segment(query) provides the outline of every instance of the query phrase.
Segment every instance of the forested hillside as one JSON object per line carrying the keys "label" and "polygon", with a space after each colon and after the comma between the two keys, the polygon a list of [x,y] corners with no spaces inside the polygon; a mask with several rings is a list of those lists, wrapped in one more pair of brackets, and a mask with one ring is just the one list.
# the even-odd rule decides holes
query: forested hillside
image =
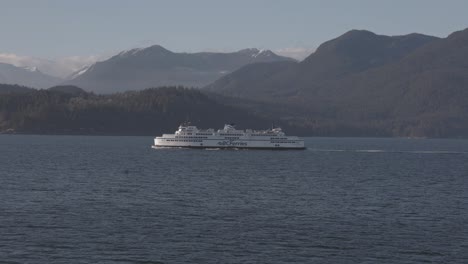
{"label": "forested hillside", "polygon": [[12,93],[5,93],[0,96],[0,131],[7,133],[67,134],[157,135],[166,132],[173,132],[183,121],[190,121],[200,127],[220,128],[227,122],[237,123],[241,127],[265,128],[270,126],[272,122],[257,117],[244,111],[217,103],[199,91],[191,89],[172,87],[155,88],[142,91],[121,93],[110,95],[97,95],[90,93],[70,93],[53,90],[32,90],[28,92]]}

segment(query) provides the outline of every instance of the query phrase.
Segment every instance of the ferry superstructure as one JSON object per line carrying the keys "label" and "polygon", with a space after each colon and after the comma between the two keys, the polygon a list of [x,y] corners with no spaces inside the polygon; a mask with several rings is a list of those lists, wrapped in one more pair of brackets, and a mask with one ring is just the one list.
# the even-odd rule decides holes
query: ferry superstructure
{"label": "ferry superstructure", "polygon": [[173,134],[164,134],[154,139],[154,148],[169,147],[197,148],[256,149],[305,149],[304,140],[296,136],[286,136],[284,132],[279,128],[275,128],[267,130],[254,130],[250,129],[244,130],[238,130],[231,124],[226,124],[223,129],[216,130],[212,129],[199,129],[195,126],[189,125],[180,125],[177,131]]}

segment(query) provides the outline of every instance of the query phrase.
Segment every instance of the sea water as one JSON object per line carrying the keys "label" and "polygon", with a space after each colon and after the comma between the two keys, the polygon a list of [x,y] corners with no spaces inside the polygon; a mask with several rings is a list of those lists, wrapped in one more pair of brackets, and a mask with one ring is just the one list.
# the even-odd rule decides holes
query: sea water
{"label": "sea water", "polygon": [[302,151],[151,149],[152,137],[54,136],[2,135],[0,139],[0,263],[426,263],[468,263],[468,140],[345,138],[306,138],[307,150]]}

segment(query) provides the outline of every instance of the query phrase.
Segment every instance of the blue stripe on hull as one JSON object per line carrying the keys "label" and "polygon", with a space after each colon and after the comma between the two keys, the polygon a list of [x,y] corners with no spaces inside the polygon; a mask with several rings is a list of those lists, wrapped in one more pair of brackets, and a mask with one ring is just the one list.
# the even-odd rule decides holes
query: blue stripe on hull
{"label": "blue stripe on hull", "polygon": [[195,149],[241,149],[270,150],[304,150],[307,148],[305,147],[245,147],[225,146],[178,146],[164,145],[160,145],[156,146],[154,145],[151,147],[156,148],[160,147],[167,148],[185,148],[190,149],[188,148]]}

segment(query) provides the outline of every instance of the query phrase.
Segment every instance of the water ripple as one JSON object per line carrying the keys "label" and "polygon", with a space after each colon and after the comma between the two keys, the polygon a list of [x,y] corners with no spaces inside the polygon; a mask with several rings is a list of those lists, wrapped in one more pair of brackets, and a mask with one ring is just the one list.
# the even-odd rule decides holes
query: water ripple
{"label": "water ripple", "polygon": [[152,138],[144,137],[5,136],[0,136],[0,263],[424,263],[468,263],[468,193],[468,141],[458,140],[360,139],[311,138],[306,141],[307,151],[213,151],[178,149],[150,149]]}

